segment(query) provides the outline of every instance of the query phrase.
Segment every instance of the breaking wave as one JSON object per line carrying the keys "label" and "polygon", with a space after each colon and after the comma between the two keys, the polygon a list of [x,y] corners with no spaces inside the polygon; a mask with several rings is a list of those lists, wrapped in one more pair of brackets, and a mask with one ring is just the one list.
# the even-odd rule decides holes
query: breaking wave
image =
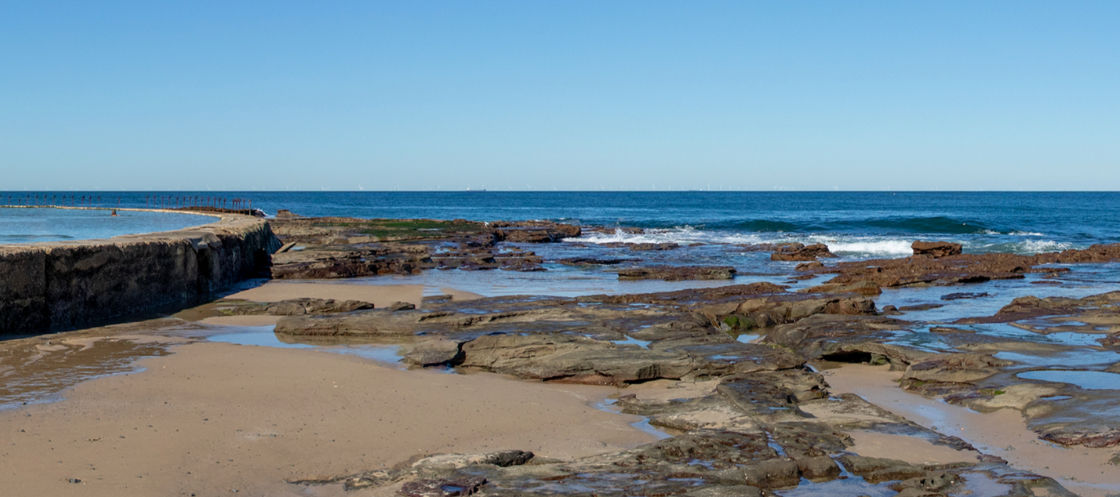
{"label": "breaking wave", "polygon": [[1036,233],[1019,233],[1015,235],[992,233],[981,233],[965,236],[947,237],[930,234],[907,236],[880,236],[833,234],[765,233],[749,233],[730,231],[711,231],[685,226],[671,229],[647,229],[642,233],[627,233],[620,229],[610,232],[590,232],[579,238],[567,241],[594,244],[625,243],[676,243],[681,245],[696,244],[752,245],[772,243],[822,243],[828,246],[830,251],[844,258],[894,258],[912,255],[911,243],[918,240],[938,240],[962,243],[965,253],[986,253],[997,252],[1030,255],[1038,253],[1059,251],[1077,247],[1073,243],[1021,238],[1043,236]]}
{"label": "breaking wave", "polygon": [[966,252],[983,253],[1012,253],[1024,255],[1031,255],[1039,253],[1058,252],[1073,248],[1078,248],[1074,244],[1066,242],[1059,242],[1051,240],[1025,240],[1020,241],[997,243],[979,243],[975,242],[965,245]]}
{"label": "breaking wave", "polygon": [[911,245],[914,240],[906,240],[888,239],[886,240],[860,240],[823,242],[828,246],[830,251],[838,255],[870,256],[877,257],[904,257],[914,254]]}
{"label": "breaking wave", "polygon": [[712,231],[700,230],[690,226],[685,226],[680,228],[668,229],[646,229],[644,233],[637,234],[624,232],[620,229],[611,233],[601,232],[588,233],[577,239],[572,239],[584,243],[600,244],[617,243],[676,243],[684,245],[692,243],[751,244],[767,243],[766,238],[755,234],[724,231]]}

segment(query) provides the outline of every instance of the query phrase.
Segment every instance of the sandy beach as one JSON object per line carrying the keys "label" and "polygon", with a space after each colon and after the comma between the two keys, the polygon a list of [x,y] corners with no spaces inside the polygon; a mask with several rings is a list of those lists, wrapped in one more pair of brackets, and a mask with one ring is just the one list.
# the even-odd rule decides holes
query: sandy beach
{"label": "sandy beach", "polygon": [[[406,302],[418,306],[422,306],[423,292],[423,285],[367,285],[320,282],[283,282],[271,281],[257,287],[235,293],[225,298],[233,300],[245,300],[257,302],[277,302],[290,299],[305,298],[344,300],[355,300],[372,303],[378,308],[386,307],[394,302]],[[454,293],[470,296],[469,292],[460,292],[450,289]]]}
{"label": "sandy beach", "polygon": [[340,495],[340,487],[306,487],[287,484],[287,480],[331,476],[387,467],[420,455],[453,452],[471,453],[510,449],[530,450],[542,457],[567,458],[620,450],[654,440],[630,425],[640,417],[605,412],[591,406],[618,390],[608,387],[546,384],[514,380],[491,374],[457,375],[426,371],[404,371],[366,359],[325,352],[202,342],[171,346],[169,356],[140,360],[141,372],[90,380],[66,390],[61,401],[0,411],[0,438],[7,442],[0,452],[0,477],[7,495],[61,495],[108,496],[131,495],[211,495],[237,492],[244,495]]}

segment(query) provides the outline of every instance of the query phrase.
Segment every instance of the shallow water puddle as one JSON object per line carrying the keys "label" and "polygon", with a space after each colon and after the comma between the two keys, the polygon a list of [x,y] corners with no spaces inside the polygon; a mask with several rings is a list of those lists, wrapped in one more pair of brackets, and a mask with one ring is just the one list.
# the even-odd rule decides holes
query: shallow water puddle
{"label": "shallow water puddle", "polygon": [[81,382],[101,377],[138,372],[144,370],[135,365],[136,361],[143,358],[168,355],[169,343],[154,341],[139,342],[126,339],[104,339],[49,342],[4,350],[0,354],[0,409],[10,409],[30,403],[52,402],[62,398],[58,394],[64,390]]}
{"label": "shallow water puddle", "polygon": [[310,349],[333,353],[356,356],[388,364],[403,369],[402,359],[399,353],[400,345],[372,344],[344,344],[340,343],[322,344],[311,344],[297,342],[288,337],[288,341],[281,340],[281,336],[271,331],[271,327],[262,327],[269,331],[258,331],[221,334],[208,337],[210,341],[243,345],[301,349]]}
{"label": "shallow water puddle", "polygon": [[627,339],[621,340],[615,340],[610,342],[620,345],[637,345],[644,349],[648,349],[651,341],[638,340],[630,337],[625,338]]}
{"label": "shallow water puddle", "polygon": [[798,486],[792,489],[775,491],[775,494],[784,497],[836,496],[841,497],[890,497],[898,494],[890,488],[891,481],[872,484],[860,476],[855,475],[848,471],[840,462],[836,461],[842,471],[838,479],[822,482],[816,482],[803,478],[799,482]]}
{"label": "shallow water puddle", "polygon": [[[1057,479],[1064,486],[1080,496],[1104,497],[1120,493],[1120,487],[1115,478],[1115,467],[1107,462],[1115,450],[1078,447],[1064,448],[1039,440],[1038,434],[1028,429],[1021,413],[1012,409],[1002,409],[989,413],[979,413],[966,408],[927,398],[901,390],[895,382],[902,373],[889,371],[887,366],[845,365],[840,368],[826,371],[826,378],[834,393],[854,393],[875,404],[928,428],[964,439],[986,453],[1004,458],[1014,467],[1028,470]],[[1112,385],[1120,385],[1120,375],[1113,374]],[[980,487],[974,495],[992,495]]]}
{"label": "shallow water puddle", "polygon": [[271,331],[271,327],[266,327],[270,329],[268,332],[255,332],[233,333],[215,335],[208,337],[210,341],[243,345],[264,346],[282,348],[297,348],[304,349],[317,348],[313,345],[298,343],[288,343],[280,341],[276,334]]}
{"label": "shallow water puddle", "polygon": [[992,355],[996,358],[1015,362],[1027,366],[1074,366],[1107,365],[1120,360],[1120,355],[1110,351],[1101,351],[1089,349],[1078,349],[1067,351],[1048,353],[1037,353],[1001,351]]}
{"label": "shallow water puddle", "polygon": [[759,334],[746,333],[742,333],[735,336],[736,341],[740,342],[745,344],[754,343],[761,339],[765,335]]}
{"label": "shallow water puddle", "polygon": [[[629,424],[633,427],[654,437],[659,440],[673,437],[671,435],[658,429],[650,424],[650,419],[643,416],[641,421]],[[624,414],[615,405],[618,399],[604,399],[604,401],[593,405],[593,407],[599,410],[616,414]]]}
{"label": "shallow water puddle", "polygon": [[773,491],[777,495],[783,497],[815,497],[824,496],[847,497],[892,497],[899,493],[891,489],[885,484],[875,485],[868,482],[861,477],[851,477],[816,483],[803,478],[797,487],[789,490],[783,490]]}
{"label": "shallow water puddle", "polygon": [[1016,374],[1016,376],[1025,379],[1037,380],[1072,384],[1087,390],[1120,390],[1120,374],[1114,373],[1095,371],[1049,370],[1031,371]]}
{"label": "shallow water puddle", "polygon": [[1000,483],[993,478],[989,474],[976,472],[966,472],[960,474],[964,482],[963,488],[949,494],[954,497],[961,496],[979,497],[997,495],[1005,495],[1012,490],[1011,486],[1006,484]]}

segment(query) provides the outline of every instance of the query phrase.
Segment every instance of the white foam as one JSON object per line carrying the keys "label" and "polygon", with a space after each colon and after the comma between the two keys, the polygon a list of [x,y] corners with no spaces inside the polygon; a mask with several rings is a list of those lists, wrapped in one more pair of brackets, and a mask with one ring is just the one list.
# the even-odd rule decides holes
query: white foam
{"label": "white foam", "polygon": [[1050,240],[1032,240],[1021,242],[1025,250],[1032,252],[1039,252],[1060,251],[1069,249],[1073,247],[1072,243],[1063,242],[1058,242]]}
{"label": "white foam", "polygon": [[[913,252],[911,245],[916,238],[905,238],[889,237],[768,233],[758,234],[724,231],[707,231],[688,226],[670,229],[648,229],[643,233],[626,233],[621,230],[610,232],[593,232],[566,241],[596,244],[621,243],[674,243],[685,245],[693,243],[747,245],[770,243],[791,243],[798,242],[806,244],[823,243],[834,253],[843,257],[864,258],[893,258],[911,256]],[[1031,239],[998,243],[990,243],[949,239],[964,244],[966,252],[982,253],[993,252],[1006,252],[1028,255],[1045,252],[1053,252],[1074,248],[1073,244],[1048,240]],[[1043,236],[1038,233],[1028,232],[1013,232],[1014,236]]]}
{"label": "white foam", "polygon": [[1033,255],[1038,253],[1057,252],[1069,249],[1074,248],[1073,244],[1065,242],[1059,242],[1051,240],[1027,240],[1023,241],[966,246],[966,251],[983,252],[1008,252],[1023,255]]}
{"label": "white foam", "polygon": [[844,237],[817,235],[770,234],[769,236],[742,233],[698,230],[690,226],[672,229],[649,229],[640,234],[626,233],[622,231],[588,233],[577,239],[569,239],[568,241],[597,244],[620,243],[677,243],[682,245],[692,243],[725,244],[743,244],[788,243],[798,242],[807,244],[822,243],[826,244],[832,252],[842,255],[888,257],[908,256],[912,254],[911,244],[913,240],[899,239],[886,239],[870,237]]}
{"label": "white foam", "polygon": [[913,240],[889,239],[855,239],[849,240],[824,241],[830,251],[838,255],[862,255],[892,257],[904,257],[914,254],[911,245]]}
{"label": "white foam", "polygon": [[764,243],[763,239],[756,235],[731,232],[715,232],[698,230],[690,226],[685,226],[680,228],[668,229],[648,229],[643,233],[637,234],[624,232],[620,229],[612,233],[600,232],[588,233],[576,239],[568,239],[568,241],[597,244],[620,243],[675,243],[679,244],[702,243],[725,244],[751,244]]}

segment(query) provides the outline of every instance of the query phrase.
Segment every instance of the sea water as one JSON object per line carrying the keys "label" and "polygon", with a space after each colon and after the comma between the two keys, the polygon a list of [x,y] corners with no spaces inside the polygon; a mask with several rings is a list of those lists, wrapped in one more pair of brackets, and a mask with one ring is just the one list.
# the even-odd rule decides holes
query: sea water
{"label": "sea water", "polygon": [[0,245],[73,240],[100,239],[123,235],[174,230],[216,222],[216,217],[188,214],[117,210],[117,216],[111,216],[111,209],[65,209],[41,207],[35,208],[0,208]]}
{"label": "sea water", "polygon": [[586,242],[662,242],[747,244],[792,241],[825,243],[837,254],[859,257],[897,257],[910,255],[910,242],[919,239],[955,241],[964,244],[966,252],[997,252],[1032,253],[1077,248],[1120,240],[1120,222],[1116,217],[1120,193],[1104,192],[730,192],[707,191],[674,192],[429,192],[148,192],[0,192],[0,205],[9,197],[97,196],[111,199],[118,207],[149,207],[156,197],[215,197],[252,200],[252,206],[270,215],[283,208],[304,216],[345,216],[379,218],[405,218],[464,219],[480,221],[537,219],[605,226],[634,226],[648,229],[644,234],[607,233],[584,237]]}

